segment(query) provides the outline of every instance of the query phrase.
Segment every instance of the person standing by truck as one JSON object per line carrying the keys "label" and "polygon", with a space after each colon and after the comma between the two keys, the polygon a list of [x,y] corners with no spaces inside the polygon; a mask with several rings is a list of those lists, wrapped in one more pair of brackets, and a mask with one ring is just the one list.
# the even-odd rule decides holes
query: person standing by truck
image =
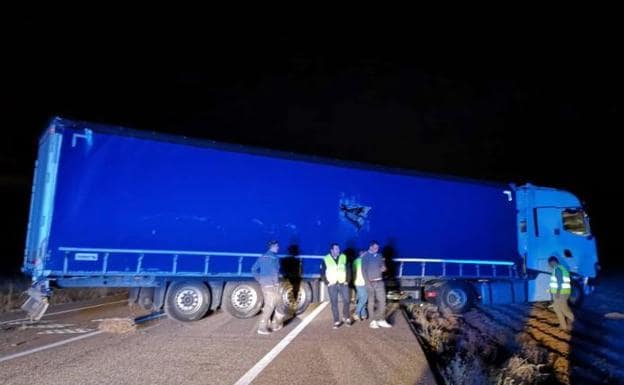
{"label": "person standing by truck", "polygon": [[[276,306],[279,296],[279,258],[277,254],[279,250],[279,244],[276,240],[272,240],[267,243],[268,250],[261,256],[257,260],[252,267],[251,271],[255,279],[260,285],[264,299],[264,303],[258,330],[258,334],[269,334],[282,328],[284,316],[276,311]],[[271,320],[273,316],[273,323],[271,326]]]}
{"label": "person standing by truck", "polygon": [[355,259],[353,263],[354,285],[356,289],[357,298],[355,314],[355,318],[361,321],[368,318],[367,305],[368,297],[368,293],[366,283],[362,271],[362,256],[367,251],[363,250],[359,252],[359,257]]}
{"label": "person standing by truck", "polygon": [[[340,252],[340,248],[338,244],[334,243],[330,245],[329,253],[324,257],[321,269],[321,274],[324,278],[327,285],[330,299],[333,318],[333,328],[336,329],[341,326],[343,322],[348,326],[351,326],[352,322],[350,315],[350,298],[347,277],[347,259],[346,255]],[[339,294],[342,300],[343,308],[342,315],[343,317],[341,322],[338,306],[338,298]]]}
{"label": "person standing by truck", "polygon": [[551,256],[548,261],[549,265],[552,269],[552,272],[550,280],[550,292],[553,297],[553,308],[559,321],[560,328],[567,331],[571,331],[571,325],[575,318],[573,313],[569,307],[568,302],[571,292],[571,281],[569,272],[559,261],[557,257]]}
{"label": "person standing by truck", "polygon": [[386,302],[386,293],[382,274],[387,270],[382,256],[379,252],[379,244],[375,241],[371,241],[367,252],[362,255],[362,270],[368,293],[368,314],[372,319],[369,326],[374,329],[381,327],[386,328],[393,327],[385,320]]}

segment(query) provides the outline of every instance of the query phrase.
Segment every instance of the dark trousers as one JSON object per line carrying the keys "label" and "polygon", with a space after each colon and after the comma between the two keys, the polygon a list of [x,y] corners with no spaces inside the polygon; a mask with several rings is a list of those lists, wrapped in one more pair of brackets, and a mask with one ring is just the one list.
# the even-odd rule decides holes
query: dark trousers
{"label": "dark trousers", "polygon": [[374,281],[370,282],[367,286],[368,294],[368,314],[371,319],[379,321],[381,320],[385,320],[386,302],[386,293],[384,283],[381,279],[380,281]]}
{"label": "dark trousers", "polygon": [[338,295],[342,296],[343,310],[343,318],[350,318],[350,302],[349,289],[347,284],[333,284],[328,286],[329,295],[334,322],[337,322],[341,320],[339,315],[338,306]]}

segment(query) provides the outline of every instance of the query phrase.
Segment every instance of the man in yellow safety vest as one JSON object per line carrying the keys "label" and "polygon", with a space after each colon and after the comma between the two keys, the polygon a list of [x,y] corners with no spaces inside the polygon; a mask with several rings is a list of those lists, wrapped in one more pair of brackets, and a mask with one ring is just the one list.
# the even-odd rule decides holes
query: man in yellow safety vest
{"label": "man in yellow safety vest", "polygon": [[[339,245],[335,243],[330,246],[330,252],[324,257],[321,272],[328,287],[334,323],[332,328],[336,329],[341,326],[343,322],[349,327],[352,323],[350,316],[350,300],[348,283],[347,278],[347,259],[346,255],[341,253]],[[342,298],[343,312],[343,319],[341,320],[338,309],[338,299],[339,293]]]}
{"label": "man in yellow safety vest", "polygon": [[362,271],[362,260],[361,256],[367,251],[362,250],[357,258],[354,260],[353,265],[354,283],[356,290],[357,296],[357,300],[355,314],[355,319],[363,321],[368,318],[367,306],[368,296],[368,292],[365,280]]}
{"label": "man in yellow safety vest", "polygon": [[557,257],[551,256],[548,261],[549,265],[552,269],[552,272],[550,280],[550,292],[553,297],[553,308],[558,318],[561,329],[571,331],[571,324],[575,319],[574,315],[569,307],[568,302],[571,292],[571,281],[569,271],[562,265],[558,261]]}

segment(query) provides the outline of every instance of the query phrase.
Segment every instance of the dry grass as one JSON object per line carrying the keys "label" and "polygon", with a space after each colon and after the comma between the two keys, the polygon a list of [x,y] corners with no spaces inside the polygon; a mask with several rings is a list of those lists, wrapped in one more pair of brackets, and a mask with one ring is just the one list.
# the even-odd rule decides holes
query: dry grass
{"label": "dry grass", "polygon": [[4,279],[0,285],[0,313],[18,309],[27,297],[23,294],[29,287],[29,281],[24,279]]}
{"label": "dry grass", "polygon": [[507,385],[530,384],[541,383],[551,375],[545,371],[545,365],[540,364],[540,365],[530,363],[528,359],[515,355],[510,358],[499,372],[496,378],[496,385]]}
{"label": "dry grass", "polygon": [[429,345],[429,349],[437,354],[441,354],[446,350],[448,346],[455,344],[456,340],[457,320],[453,315],[447,314],[447,317],[443,317],[438,308],[429,304],[424,304],[423,306],[413,307],[411,313],[414,316],[412,322],[415,324],[420,335],[426,340]]}
{"label": "dry grass", "polygon": [[486,371],[481,364],[480,360],[476,360],[472,357],[467,358],[463,358],[458,354],[450,360],[441,373],[448,385],[481,385],[489,383]]}
{"label": "dry grass", "polygon": [[467,327],[466,329],[462,330],[458,339],[457,350],[467,357],[472,358],[472,361],[478,360],[487,363],[492,363],[496,361],[501,353],[500,345],[498,345],[488,336],[481,334],[475,330]]}
{"label": "dry grass", "polygon": [[110,296],[126,294],[128,289],[118,288],[65,288],[63,289],[57,289],[53,291],[53,294],[50,299],[50,304],[55,304],[75,302],[90,300]]}
{"label": "dry grass", "polygon": [[534,344],[525,344],[526,341],[518,340],[513,332],[501,330],[480,317],[478,313],[466,315],[470,322],[463,317],[442,312],[437,307],[430,305],[414,306],[409,309],[418,333],[427,342],[429,350],[436,355],[439,371],[447,384],[460,385],[486,384],[501,385],[539,384],[547,382],[553,375],[553,366],[549,359],[548,351]]}

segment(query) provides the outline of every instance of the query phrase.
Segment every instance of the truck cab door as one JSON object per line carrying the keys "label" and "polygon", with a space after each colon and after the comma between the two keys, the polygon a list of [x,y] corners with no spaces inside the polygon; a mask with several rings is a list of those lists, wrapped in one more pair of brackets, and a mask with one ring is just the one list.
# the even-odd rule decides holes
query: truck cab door
{"label": "truck cab door", "polygon": [[589,221],[583,210],[578,208],[538,207],[536,211],[535,243],[539,269],[549,271],[547,260],[552,255],[556,256],[562,264],[568,268],[571,273],[576,273],[584,277],[595,277],[595,264],[597,260],[597,254],[594,240],[589,229]]}

